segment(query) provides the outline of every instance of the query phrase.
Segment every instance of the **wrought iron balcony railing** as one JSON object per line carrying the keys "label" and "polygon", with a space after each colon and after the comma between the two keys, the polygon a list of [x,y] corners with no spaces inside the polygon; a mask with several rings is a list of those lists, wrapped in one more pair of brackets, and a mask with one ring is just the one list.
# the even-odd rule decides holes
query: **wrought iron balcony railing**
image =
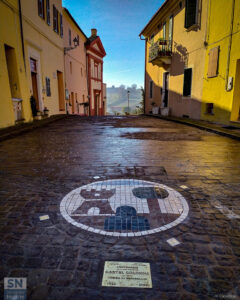
{"label": "wrought iron balcony railing", "polygon": [[158,40],[158,41],[151,45],[149,49],[149,62],[150,62],[155,65],[161,65],[162,63],[169,64],[171,63],[172,49],[172,41],[170,40]]}

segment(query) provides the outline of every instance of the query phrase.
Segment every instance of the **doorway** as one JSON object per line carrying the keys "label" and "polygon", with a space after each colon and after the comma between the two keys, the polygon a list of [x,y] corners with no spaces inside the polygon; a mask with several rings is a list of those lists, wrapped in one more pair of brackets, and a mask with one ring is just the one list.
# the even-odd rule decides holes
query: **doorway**
{"label": "doorway", "polygon": [[16,58],[15,49],[7,45],[5,45],[5,53],[7,66],[9,82],[10,89],[12,98],[21,98],[19,82],[18,73],[17,63]]}
{"label": "doorway", "polygon": [[39,111],[40,107],[39,102],[38,90],[37,73],[37,61],[35,59],[31,58],[30,59],[30,68],[31,72],[32,90],[32,96],[34,97],[37,111]]}
{"label": "doorway", "polygon": [[75,93],[71,92],[71,100],[72,110],[72,114],[76,113],[75,112],[75,107],[74,94]]}
{"label": "doorway", "polygon": [[95,101],[94,105],[95,109],[95,116],[98,116],[99,114],[99,94],[95,94]]}
{"label": "doorway", "polygon": [[168,107],[168,96],[169,92],[168,94],[169,84],[169,72],[165,72],[164,74],[163,72],[163,81],[162,98],[162,107]]}
{"label": "doorway", "polygon": [[58,88],[59,102],[59,110],[61,111],[65,111],[65,107],[64,94],[64,90],[63,77],[63,73],[59,71],[57,71]]}

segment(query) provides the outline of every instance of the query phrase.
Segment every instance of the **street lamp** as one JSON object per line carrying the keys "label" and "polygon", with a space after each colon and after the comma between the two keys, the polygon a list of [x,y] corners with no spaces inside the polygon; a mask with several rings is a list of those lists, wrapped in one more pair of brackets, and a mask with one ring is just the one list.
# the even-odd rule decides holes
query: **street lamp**
{"label": "street lamp", "polygon": [[129,90],[127,91],[128,97],[128,113],[130,114],[129,102],[129,98],[130,92]]}
{"label": "street lamp", "polygon": [[69,51],[75,49],[78,45],[79,47],[79,37],[76,37],[73,39],[74,47],[64,47],[64,55]]}

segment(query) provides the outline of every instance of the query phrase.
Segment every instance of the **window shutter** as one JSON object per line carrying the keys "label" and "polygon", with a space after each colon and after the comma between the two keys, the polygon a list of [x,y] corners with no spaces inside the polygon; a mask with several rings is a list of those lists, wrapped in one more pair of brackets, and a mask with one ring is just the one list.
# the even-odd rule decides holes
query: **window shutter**
{"label": "window shutter", "polygon": [[46,0],[46,8],[47,20],[47,24],[50,25],[51,24],[50,17],[50,2],[49,1],[51,0]]}
{"label": "window shutter", "polygon": [[219,55],[219,51],[220,47],[216,47],[211,49],[210,48],[209,55],[208,72],[208,78],[216,77],[218,73],[218,67]]}
{"label": "window shutter", "polygon": [[63,21],[62,14],[60,14],[60,36],[63,37]]}
{"label": "window shutter", "polygon": [[184,83],[183,92],[183,96],[191,96],[192,79],[192,70],[190,67],[189,69],[185,69],[184,72]]}
{"label": "window shutter", "polygon": [[197,23],[197,5],[198,1],[196,0],[186,0],[185,15],[185,28],[188,28]]}
{"label": "window shutter", "polygon": [[54,4],[53,7],[53,30],[56,31],[56,9]]}
{"label": "window shutter", "polygon": [[47,96],[51,96],[50,80],[50,78],[46,77],[46,94]]}
{"label": "window shutter", "polygon": [[44,0],[38,0],[38,15],[44,19],[45,15],[44,17]]}
{"label": "window shutter", "polygon": [[69,28],[69,46],[73,45],[72,44],[71,31]]}
{"label": "window shutter", "polygon": [[56,8],[56,32],[59,33],[59,22],[58,17],[59,19],[58,15],[58,11]]}

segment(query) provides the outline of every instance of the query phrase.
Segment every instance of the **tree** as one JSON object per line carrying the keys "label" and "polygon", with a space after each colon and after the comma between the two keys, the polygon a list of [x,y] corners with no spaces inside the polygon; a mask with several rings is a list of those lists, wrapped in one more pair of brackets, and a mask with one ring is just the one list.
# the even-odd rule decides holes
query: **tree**
{"label": "tree", "polygon": [[131,88],[135,90],[137,88],[137,84],[132,84]]}
{"label": "tree", "polygon": [[144,112],[144,105],[145,95],[145,91],[143,87],[141,87],[142,98],[139,104],[139,110],[138,108],[139,114],[143,114]]}

